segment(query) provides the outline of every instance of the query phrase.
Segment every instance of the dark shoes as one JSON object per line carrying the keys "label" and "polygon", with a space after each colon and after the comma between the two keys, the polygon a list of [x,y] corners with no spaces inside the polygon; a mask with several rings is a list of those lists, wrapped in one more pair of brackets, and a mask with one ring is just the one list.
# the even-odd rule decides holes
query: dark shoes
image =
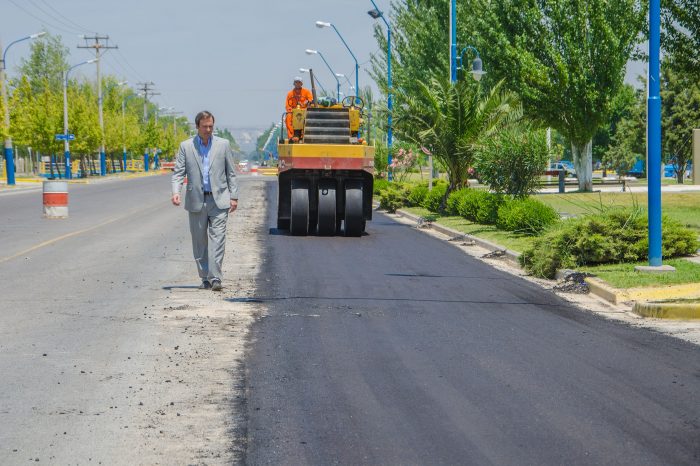
{"label": "dark shoes", "polygon": [[216,279],[213,279],[211,283],[211,287],[212,291],[222,291],[222,285],[220,280]]}
{"label": "dark shoes", "polygon": [[199,287],[199,289],[211,289],[212,287],[211,283],[207,280],[203,280]]}

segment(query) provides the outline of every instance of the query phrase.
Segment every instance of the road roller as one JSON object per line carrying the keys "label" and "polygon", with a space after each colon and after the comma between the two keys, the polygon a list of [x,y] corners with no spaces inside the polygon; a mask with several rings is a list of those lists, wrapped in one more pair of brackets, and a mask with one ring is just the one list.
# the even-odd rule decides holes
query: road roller
{"label": "road roller", "polygon": [[280,139],[278,146],[279,161],[278,166],[279,189],[278,196],[277,229],[289,230],[292,235],[301,236],[312,234],[327,236],[342,234],[359,238],[365,230],[366,222],[372,219],[372,204],[374,161],[374,147],[368,145],[360,136],[364,104],[358,96],[348,96],[340,102],[330,99],[315,100],[308,108],[295,108],[291,112],[294,135],[291,139]]}

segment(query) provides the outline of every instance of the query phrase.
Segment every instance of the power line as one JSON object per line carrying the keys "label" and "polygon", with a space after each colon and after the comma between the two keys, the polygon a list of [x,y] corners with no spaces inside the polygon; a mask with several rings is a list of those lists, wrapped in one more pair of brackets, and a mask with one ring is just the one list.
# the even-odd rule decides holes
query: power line
{"label": "power line", "polygon": [[58,10],[44,0],[39,0],[43,4],[55,12],[55,14],[66,20],[67,22],[72,24],[78,28],[81,32],[89,32],[90,30],[78,24],[69,18],[65,16]]}
{"label": "power line", "polygon": [[[123,61],[134,73],[136,77],[142,80],[144,79],[139,75],[139,74],[137,70],[132,66],[126,58],[121,52],[119,49],[116,54],[120,56]],[[115,58],[116,60],[116,55]]]}
{"label": "power line", "polygon": [[47,25],[54,29],[70,34],[74,34],[74,31],[68,30],[64,28],[55,25],[35,15],[31,12],[26,9],[22,6],[18,4],[13,0],[9,0],[10,4],[11,3],[26,14],[32,17],[37,20],[43,24]]}
{"label": "power line", "polygon": [[38,4],[34,3],[34,0],[28,0],[32,6],[43,14],[51,18],[63,26],[67,27],[75,32],[86,32],[80,29],[77,29],[72,25],[64,21],[60,18],[44,9]]}

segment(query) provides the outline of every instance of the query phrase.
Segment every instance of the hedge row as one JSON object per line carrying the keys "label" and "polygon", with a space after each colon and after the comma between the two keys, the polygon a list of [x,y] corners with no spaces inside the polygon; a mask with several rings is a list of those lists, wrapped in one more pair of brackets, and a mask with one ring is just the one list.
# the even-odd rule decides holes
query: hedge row
{"label": "hedge row", "polygon": [[500,229],[531,235],[536,235],[557,221],[559,217],[556,211],[547,205],[532,198],[516,199],[482,190],[467,188],[454,191],[445,199],[448,186],[442,179],[434,183],[433,189],[429,191],[426,183],[411,186],[399,184],[383,184],[379,191],[381,207],[392,213],[405,206],[426,208],[432,212],[460,216],[477,223],[495,225]]}
{"label": "hedge row", "polygon": [[[423,207],[433,212],[460,216],[477,223],[493,225],[502,230],[538,236],[533,246],[523,252],[519,260],[527,271],[538,277],[553,278],[558,269],[571,268],[594,264],[644,261],[648,256],[648,217],[639,209],[612,208],[605,212],[561,221],[553,208],[533,198],[516,199],[482,190],[466,188],[451,192],[441,210],[448,184],[439,180],[430,192],[426,183],[412,186],[394,183],[375,184],[375,190],[380,197],[381,207],[392,213],[404,206]],[[700,246],[697,235],[677,222],[664,218],[662,223],[663,233],[663,258],[693,255]]]}

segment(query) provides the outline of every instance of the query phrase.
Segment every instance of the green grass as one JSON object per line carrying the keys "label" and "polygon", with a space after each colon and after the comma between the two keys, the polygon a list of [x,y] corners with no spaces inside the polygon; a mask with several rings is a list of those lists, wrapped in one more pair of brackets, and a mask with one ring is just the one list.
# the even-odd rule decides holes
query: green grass
{"label": "green grass", "polygon": [[[629,207],[637,205],[643,209],[647,209],[647,197],[645,193],[625,193],[598,192],[594,193],[544,194],[533,196],[550,205],[561,214],[573,216],[589,213],[593,213],[612,206],[622,206]],[[688,227],[700,234],[700,192],[688,192],[686,193],[663,193],[662,198],[662,213]]]}
{"label": "green grass", "polygon": [[465,219],[459,216],[440,216],[420,207],[407,207],[402,209],[415,215],[422,216],[433,215],[437,216],[436,222],[449,228],[487,240],[506,248],[520,253],[534,243],[534,237],[498,230],[494,225],[485,225],[472,222]]}
{"label": "green grass", "polygon": [[664,265],[670,265],[676,268],[676,272],[660,273],[641,273],[634,270],[635,265],[648,265],[648,262],[613,264],[607,264],[596,266],[582,267],[578,270],[591,273],[614,287],[622,289],[630,288],[659,286],[692,283],[700,283],[700,264],[695,263],[684,259],[669,259],[664,261]]}

